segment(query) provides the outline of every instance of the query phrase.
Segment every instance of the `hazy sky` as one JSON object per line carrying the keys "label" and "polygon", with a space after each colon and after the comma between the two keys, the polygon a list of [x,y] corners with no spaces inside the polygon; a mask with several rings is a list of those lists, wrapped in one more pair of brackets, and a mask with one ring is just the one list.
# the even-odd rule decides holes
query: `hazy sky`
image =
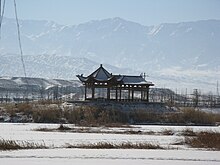
{"label": "hazy sky", "polygon": [[[132,21],[140,23],[144,25],[153,25],[161,23],[179,22],[188,21],[202,20],[207,19],[220,19],[220,0],[16,0],[17,4],[18,16],[23,19],[52,20],[58,23],[62,24],[66,24],[70,25],[82,23],[92,20],[102,19],[116,17],[120,17]],[[13,0],[6,0],[6,9],[5,16],[13,18],[14,16],[14,11]]]}

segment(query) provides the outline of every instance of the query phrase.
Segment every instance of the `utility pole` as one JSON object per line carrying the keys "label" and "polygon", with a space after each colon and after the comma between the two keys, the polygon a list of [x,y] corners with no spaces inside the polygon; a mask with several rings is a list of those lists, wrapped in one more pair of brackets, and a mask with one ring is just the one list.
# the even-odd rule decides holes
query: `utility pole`
{"label": "utility pole", "polygon": [[144,81],[146,77],[145,71],[143,74]]}
{"label": "utility pole", "polygon": [[216,100],[215,102],[218,106],[220,102],[219,91],[219,87],[218,80],[217,80],[216,93],[215,101]]}
{"label": "utility pole", "polygon": [[198,107],[199,101],[199,94],[198,89],[194,89],[193,94],[194,98],[193,99],[194,107]]}

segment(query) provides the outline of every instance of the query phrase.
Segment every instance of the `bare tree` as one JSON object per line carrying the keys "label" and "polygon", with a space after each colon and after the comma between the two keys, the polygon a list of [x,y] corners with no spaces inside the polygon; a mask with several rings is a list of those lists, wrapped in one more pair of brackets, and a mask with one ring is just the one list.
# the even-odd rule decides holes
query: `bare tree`
{"label": "bare tree", "polygon": [[193,101],[194,107],[198,107],[199,99],[199,94],[198,89],[194,89],[193,94]]}

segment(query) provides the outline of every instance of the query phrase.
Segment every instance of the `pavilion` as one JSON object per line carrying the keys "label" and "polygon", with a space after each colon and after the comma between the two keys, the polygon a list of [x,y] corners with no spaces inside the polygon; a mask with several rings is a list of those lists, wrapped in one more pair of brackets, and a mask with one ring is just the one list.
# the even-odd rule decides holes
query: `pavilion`
{"label": "pavilion", "polygon": [[125,101],[142,101],[149,102],[149,88],[150,86],[154,86],[155,85],[151,82],[146,81],[141,75],[139,76],[117,75],[112,75],[114,74],[108,72],[101,64],[99,68],[89,75],[90,76],[85,77],[82,75],[77,75],[77,76],[81,82],[82,82],[85,87],[85,92],[84,96],[85,100],[106,100]]}

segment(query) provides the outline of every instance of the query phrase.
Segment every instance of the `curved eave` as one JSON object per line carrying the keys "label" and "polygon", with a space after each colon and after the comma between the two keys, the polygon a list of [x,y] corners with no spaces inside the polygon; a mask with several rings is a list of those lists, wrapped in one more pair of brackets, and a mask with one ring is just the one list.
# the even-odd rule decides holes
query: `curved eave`
{"label": "curved eave", "polygon": [[137,85],[150,86],[154,86],[154,84],[150,83],[125,83],[121,82],[121,84],[128,85]]}
{"label": "curved eave", "polygon": [[85,82],[89,79],[87,77],[79,76],[81,75],[77,75],[75,76],[79,78],[78,79],[82,82]]}
{"label": "curved eave", "polygon": [[147,85],[152,86],[153,86],[155,85],[151,82],[147,81]]}

